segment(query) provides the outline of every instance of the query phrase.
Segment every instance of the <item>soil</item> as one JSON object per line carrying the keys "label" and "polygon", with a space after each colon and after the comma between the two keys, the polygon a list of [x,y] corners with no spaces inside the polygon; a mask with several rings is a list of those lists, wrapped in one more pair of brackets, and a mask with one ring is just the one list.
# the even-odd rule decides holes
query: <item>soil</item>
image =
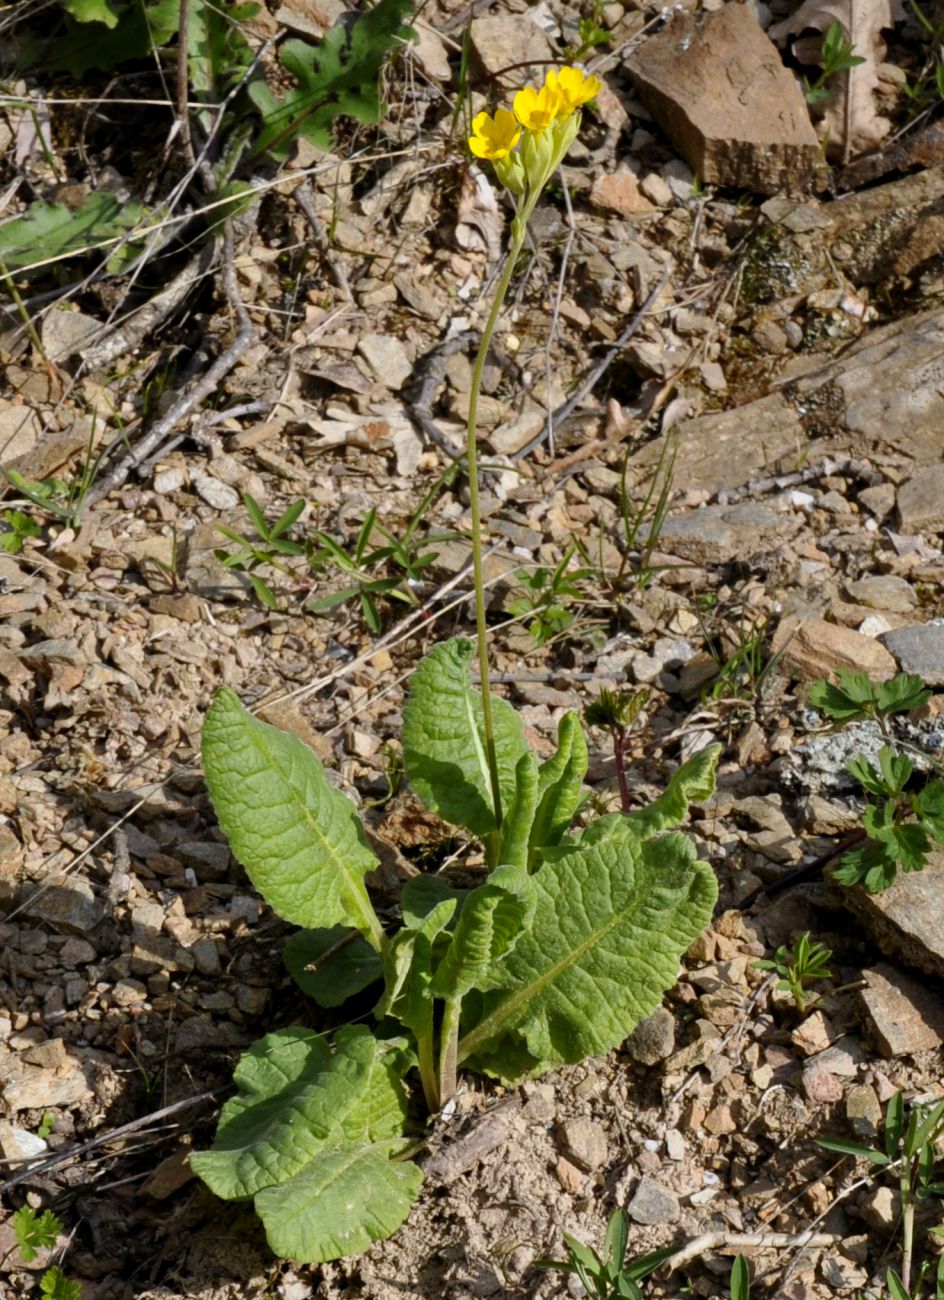
{"label": "soil", "polygon": [[[534,745],[548,751],[562,713],[622,687],[650,692],[627,752],[633,802],[654,798],[680,761],[713,740],[724,744],[716,797],[693,809],[688,832],[717,871],[721,896],[713,925],[690,950],[661,1010],[615,1052],[508,1090],[469,1076],[446,1114],[418,1125],[426,1184],[404,1228],[360,1257],[310,1269],[275,1260],[249,1207],[217,1202],[188,1169],[188,1152],[209,1145],[240,1051],[274,1026],[334,1023],[299,994],[280,962],[286,927],[254,892],[216,824],[199,767],[201,720],[220,685],[310,745],[362,811],[384,866],[373,886],[386,907],[410,873],[469,865],[469,845],[427,814],[403,784],[398,738],[406,681],[422,654],[444,637],[472,631],[467,484],[457,470],[475,346],[500,262],[509,209],[490,177],[472,170],[452,122],[466,12],[441,4],[423,12],[423,42],[392,65],[380,127],[339,126],[333,154],[301,142],[207,262],[174,308],[108,359],[90,329],[126,330],[201,252],[175,246],[132,286],[124,273],[78,282],[71,272],[17,282],[33,337],[14,308],[1,316],[0,464],[17,472],[0,505],[36,523],[0,559],[0,1152],[4,1172],[0,1296],[30,1297],[53,1256],[87,1300],[417,1300],[581,1295],[577,1281],[536,1265],[564,1254],[564,1232],[599,1248],[613,1207],[628,1208],[631,1255],[709,1235],[684,1266],[645,1283],[651,1296],[717,1295],[738,1252],[749,1257],[756,1295],[795,1300],[884,1292],[885,1270],[901,1263],[896,1208],[880,1169],[816,1146],[825,1135],[881,1144],[881,1112],[898,1089],[912,1102],[944,1097],[944,1034],[937,1033],[944,965],[903,922],[873,922],[824,873],[778,889],[799,865],[823,858],[860,822],[862,805],[807,698],[810,681],[850,662],[880,677],[920,670],[936,694],[901,730],[934,765],[944,747],[944,511],[940,493],[941,169],[924,151],[846,198],[808,192],[767,199],[700,185],[635,94],[623,57],[657,10],[604,4],[606,88],[554,190],[543,203],[487,368],[481,410],[494,687],[520,709]],[[51,100],[38,124],[11,99],[3,105],[5,218],[38,197],[69,203],[62,186],[138,185],[169,120],[146,106],[157,78],[99,80],[68,104],[64,75],[29,72],[14,93]],[[830,973],[805,1015],[757,962],[806,932],[831,950]],[[23,1204],[54,1209],[66,1227],[60,1249],[25,1266],[14,1251],[10,1215]],[[899,27],[885,70],[883,112],[904,124],[899,69],[918,58],[918,31]],[[589,794],[595,810],[619,807],[607,735],[592,730]],[[353,577],[331,555],[350,554],[375,510],[366,555],[410,534],[409,564],[376,555]],[[271,524],[298,500],[291,555],[259,540],[244,493]],[[252,331],[246,347],[188,410],[180,403],[242,333],[232,285]],[[555,55],[574,40],[578,10],[564,0],[543,6]],[[941,1200],[920,1203],[915,1253],[936,1259]],[[867,993],[876,971],[905,999],[891,1028]],[[162,422],[169,425],[138,464],[121,459]],[[550,576],[568,555],[572,587],[548,597]],[[257,45],[292,15],[253,19]],[[509,0],[493,9],[524,32],[525,9]],[[471,88],[486,93],[488,52],[480,49]],[[230,563],[246,547],[220,528],[250,539],[263,560]],[[590,193],[627,162],[635,180]],[[876,748],[868,728],[852,731],[851,753]],[[900,628],[925,628],[919,649],[893,639]],[[944,897],[928,885],[922,914]]]}

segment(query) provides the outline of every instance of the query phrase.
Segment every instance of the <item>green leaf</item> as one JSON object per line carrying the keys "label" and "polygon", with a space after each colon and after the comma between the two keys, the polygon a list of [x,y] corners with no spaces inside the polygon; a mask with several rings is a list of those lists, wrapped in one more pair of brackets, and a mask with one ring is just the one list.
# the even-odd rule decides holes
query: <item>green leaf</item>
{"label": "green leaf", "polygon": [[248,90],[263,119],[263,129],[256,144],[256,152],[268,151],[278,158],[285,155],[294,136],[301,135],[319,148],[331,148],[333,121],[339,116],[350,116],[366,124],[377,123],[383,114],[377,83],[382,64],[388,52],[414,35],[402,20],[412,7],[410,0],[381,0],[371,9],[358,15],[350,25],[339,24],[329,30],[317,47],[296,38],[284,42],[279,51],[283,67],[296,80],[296,87],[281,99],[262,81],[253,82]]}
{"label": "green leaf", "polygon": [[896,860],[891,856],[887,845],[872,840],[847,851],[840,860],[840,864],[832,873],[832,879],[849,888],[861,883],[869,893],[881,892],[893,883],[897,874]]}
{"label": "green leaf", "polygon": [[827,1139],[815,1139],[817,1145],[825,1149],[867,1160],[879,1166],[886,1166],[889,1162],[889,1157],[880,1151],[849,1141],[838,1139]]}
{"label": "green leaf", "polygon": [[891,790],[895,793],[902,792],[913,771],[913,766],[906,755],[898,753],[889,746],[885,745],[881,749],[878,756],[880,769]]}
{"label": "green leaf", "polygon": [[680,825],[687,814],[690,803],[703,801],[714,793],[716,768],[722,749],[721,745],[711,745],[697,752],[679,767],[671,778],[663,794],[646,807],[627,815],[626,819],[637,838],[644,839]]}
{"label": "green leaf", "polygon": [[518,761],[515,774],[516,780],[515,795],[505,812],[500,834],[497,855],[498,863],[519,867],[526,871],[529,861],[529,843],[539,799],[539,771],[537,759],[529,749]]}
{"label": "green leaf", "polygon": [[846,722],[858,719],[866,715],[863,705],[849,698],[844,691],[830,683],[822,680],[813,684],[809,692],[809,701],[812,706],[835,721]]}
{"label": "green leaf", "polygon": [[24,1262],[29,1263],[34,1260],[39,1250],[52,1248],[63,1230],[62,1223],[52,1210],[46,1210],[39,1216],[32,1207],[25,1205],[13,1214],[12,1223],[15,1237]]}
{"label": "green leaf", "polygon": [[931,696],[932,692],[926,688],[923,679],[917,674],[900,673],[889,680],[877,686],[875,694],[878,714],[885,716],[900,712],[909,712],[922,706]]}
{"label": "green leaf", "polygon": [[841,666],[835,670],[841,689],[848,699],[860,705],[869,705],[875,701],[875,686],[864,672],[845,666]]}
{"label": "green leaf", "polygon": [[312,929],[353,925],[379,952],[384,935],[364,886],[364,874],[377,866],[377,860],[368,846],[352,803],[329,783],[317,758],[299,739],[258,720],[244,709],[233,692],[225,689],[217,693],[204,723],[202,749],[207,782],[215,811],[234,852],[260,893],[284,919]]}
{"label": "green leaf", "polygon": [[375,1011],[379,1019],[391,1014],[413,1032],[418,1041],[429,1041],[433,1030],[433,1012],[432,991],[434,941],[449,923],[457,906],[455,898],[445,898],[434,907],[414,926],[405,925],[387,945],[383,955],[385,991]]}
{"label": "green leaf", "polygon": [[62,0],[63,6],[68,13],[79,22],[96,22],[104,24],[107,28],[112,29],[118,24],[119,17],[110,6],[107,0]]}
{"label": "green leaf", "polygon": [[314,1263],[357,1252],[393,1233],[405,1218],[423,1176],[413,1164],[390,1162],[402,1149],[407,1103],[399,1080],[412,1058],[401,1050],[379,1042],[361,1025],[339,1029],[334,1052],[326,1037],[300,1028],[281,1030],[262,1039],[240,1060],[235,1077],[241,1093],[224,1106],[213,1150],[191,1156],[192,1167],[213,1191],[229,1200],[253,1196],[273,1250],[284,1257]]}
{"label": "green leaf", "polygon": [[432,985],[433,996],[451,999],[461,998],[474,988],[484,990],[495,987],[497,963],[515,944],[526,931],[533,916],[535,901],[531,878],[521,869],[501,865],[491,873],[487,882],[470,893],[464,901],[448,948],[436,970]]}
{"label": "green leaf", "polygon": [[677,978],[681,955],[709,922],[718,890],[709,866],[696,860],[693,845],[679,833],[644,842],[610,840],[590,846],[579,844],[547,862],[531,877],[536,895],[536,912],[530,928],[491,972],[497,989],[485,995],[459,1047],[459,1057],[503,1078],[512,1079],[603,1053],[622,1041],[640,1020],[651,1013]]}
{"label": "green leaf", "polygon": [[858,756],[847,761],[846,767],[855,780],[868,792],[879,797],[887,796],[890,792],[879,772],[865,756]]}
{"label": "green leaf", "polygon": [[[471,688],[469,670],[474,651],[471,641],[459,638],[438,645],[424,658],[413,675],[403,718],[404,765],[411,784],[425,805],[452,823],[462,825],[483,840],[496,830],[484,740],[481,693]],[[493,696],[492,705],[500,788],[504,807],[510,807],[514,797],[516,765],[528,748],[519,714],[507,702]]]}
{"label": "green leaf", "polygon": [[67,1279],[58,1267],[54,1266],[46,1271],[40,1280],[40,1293],[49,1300],[80,1300],[82,1288],[79,1281]]}
{"label": "green leaf", "polygon": [[[131,202],[123,204],[109,191],[101,190],[90,193],[78,208],[72,209],[65,205],[40,201],[32,203],[25,214],[0,225],[0,255],[8,268],[26,270],[53,259],[60,259],[97,250],[102,243],[111,246],[121,237],[134,230],[144,219],[147,210],[139,203]],[[108,269],[117,273],[139,256],[143,248],[143,236],[108,254]]]}
{"label": "green leaf", "polygon": [[749,1269],[746,1259],[739,1254],[733,1262],[730,1282],[731,1300],[749,1300],[750,1290],[750,1276]]}
{"label": "green leaf", "polygon": [[[323,929],[300,930],[290,937],[283,951],[283,960],[293,978],[304,993],[326,1008],[339,1006],[380,979],[383,973],[381,960],[377,952],[357,931],[340,926]],[[316,970],[307,970],[310,965],[316,965]]]}
{"label": "green leaf", "polygon": [[407,881],[402,890],[400,901],[404,924],[414,929],[418,929],[420,923],[438,904],[447,899],[454,899],[459,906],[467,891],[453,889],[442,877],[429,875],[418,875]]}
{"label": "green leaf", "polygon": [[886,1283],[891,1300],[912,1300],[897,1273],[894,1269],[888,1268],[886,1275]]}
{"label": "green leaf", "polygon": [[143,3],[139,0],[127,4],[112,0],[111,6],[118,18],[117,25],[110,29],[102,24],[70,23],[71,29],[66,36],[48,46],[41,44],[33,62],[40,64],[45,71],[67,71],[79,80],[94,67],[108,72],[120,63],[144,59],[166,44],[176,32],[179,24],[179,0],[158,0],[154,3]]}
{"label": "green leaf", "polygon": [[558,751],[539,768],[539,803],[531,831],[529,846],[529,866],[533,865],[539,853],[546,847],[558,844],[569,826],[580,804],[583,782],[588,766],[588,754],[586,741],[578,716],[572,712],[564,715],[558,725]]}

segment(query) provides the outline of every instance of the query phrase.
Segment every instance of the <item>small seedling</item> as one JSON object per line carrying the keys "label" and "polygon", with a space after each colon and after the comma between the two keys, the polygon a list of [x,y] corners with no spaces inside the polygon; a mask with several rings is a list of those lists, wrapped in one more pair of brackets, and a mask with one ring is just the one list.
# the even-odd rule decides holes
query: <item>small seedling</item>
{"label": "small seedling", "polygon": [[611,32],[600,25],[603,7],[603,0],[594,0],[590,15],[580,18],[578,24],[578,37],[576,45],[568,47],[564,55],[570,61],[577,63],[583,62],[596,49],[609,43],[612,38]]}
{"label": "small seedling", "polygon": [[620,496],[620,509],[623,534],[623,556],[616,579],[617,590],[622,590],[629,571],[637,591],[643,591],[662,568],[683,566],[658,566],[652,564],[652,557],[657,547],[672,495],[677,447],[670,437],[664,441],[645,494],[638,506],[630,499],[627,483],[627,474],[631,452],[627,451],[622,468]]}
{"label": "small seedling", "polygon": [[776,951],[774,959],[767,959],[754,963],[756,968],[774,971],[781,977],[777,987],[782,990],[789,991],[800,1014],[805,1015],[819,1003],[819,995],[808,993],[809,986],[821,980],[831,978],[832,973],[827,964],[832,956],[831,950],[822,944],[811,941],[809,932],[805,932],[795,943],[791,949],[782,944]]}
{"label": "small seedling", "polygon": [[805,78],[803,82],[804,92],[808,103],[812,105],[828,97],[830,93],[829,83],[839,73],[850,70],[866,61],[862,56],[858,56],[853,53],[855,46],[846,39],[845,31],[841,23],[833,22],[826,31],[821,46],[820,55],[822,70],[819,76],[812,82]]}
{"label": "small seedling", "polygon": [[838,686],[819,679],[810,689],[809,700],[812,705],[836,723],[844,724],[867,719],[874,720],[888,738],[887,719],[897,713],[910,712],[924,704],[932,696],[921,677],[915,674],[900,673],[883,683],[874,683],[862,672],[846,667],[839,667],[836,671]]}
{"label": "small seedling", "polygon": [[268,525],[261,508],[251,495],[247,493],[243,497],[243,504],[261,541],[255,542],[229,527],[219,524],[215,525],[220,533],[243,548],[234,554],[218,548],[214,553],[222,565],[246,573],[257,597],[267,608],[278,609],[277,599],[266,582],[254,571],[262,565],[267,565],[287,573],[287,569],[278,557],[286,556],[291,557],[305,555],[304,547],[287,539],[285,535],[296,522],[304,510],[306,501],[300,499],[291,504],[274,524]]}
{"label": "small seedling", "polygon": [[[913,1260],[915,1209],[919,1200],[944,1197],[944,1180],[938,1167],[942,1161],[936,1146],[944,1136],[944,1101],[914,1104],[907,1118],[904,1095],[900,1090],[889,1100],[884,1123],[884,1150],[840,1139],[818,1139],[817,1144],[825,1149],[866,1160],[882,1169],[897,1170],[901,1209],[902,1240],[901,1271],[888,1286],[894,1300],[909,1300]],[[915,1288],[917,1294],[930,1266],[926,1260],[919,1270]],[[939,1263],[937,1271],[938,1285],[944,1284],[944,1269]]]}
{"label": "small seedling", "polygon": [[613,742],[615,763],[622,811],[627,814],[630,810],[630,800],[625,765],[625,749],[630,731],[650,698],[651,692],[647,687],[634,691],[614,691],[604,690],[585,710],[585,718],[588,725],[606,728],[610,733]]}
{"label": "small seedling", "polygon": [[911,760],[887,746],[883,746],[878,755],[878,768],[863,756],[850,760],[846,768],[875,801],[867,804],[863,817],[867,840],[845,852],[833,878],[847,887],[861,883],[869,893],[880,892],[894,883],[899,868],[905,872],[923,870],[934,843],[944,844],[944,780],[933,778],[914,794],[905,791],[913,771]]}
{"label": "small seedling", "polygon": [[[17,1210],[11,1218],[16,1244],[24,1263],[31,1263],[40,1251],[53,1248],[63,1231],[63,1224],[51,1210],[46,1210],[39,1216],[32,1207],[26,1205]],[[53,1266],[46,1270],[40,1280],[40,1293],[49,1300],[79,1300],[81,1289],[80,1283],[66,1278],[58,1267]],[[12,1249],[0,1261],[0,1266],[4,1265],[12,1253]]]}
{"label": "small seedling", "polygon": [[523,569],[517,570],[515,576],[525,592],[509,602],[507,608],[510,615],[526,620],[526,628],[539,647],[563,633],[575,623],[575,616],[569,607],[572,602],[582,602],[586,598],[579,584],[591,576],[592,570],[584,568],[568,569],[577,547],[571,545],[557,565],[552,569],[541,567],[531,573]]}
{"label": "small seedling", "polygon": [[538,1260],[534,1267],[549,1270],[556,1270],[577,1275],[590,1300],[642,1300],[642,1292],[637,1282],[648,1276],[678,1250],[673,1246],[660,1249],[627,1263],[628,1223],[625,1213],[618,1207],[610,1216],[605,1236],[602,1254],[584,1244],[568,1233],[563,1234],[568,1254],[567,1260]]}
{"label": "small seedling", "polygon": [[32,517],[17,509],[3,509],[0,516],[7,527],[5,531],[0,532],[0,551],[8,554],[15,555],[20,553],[26,540],[40,535],[42,529]]}

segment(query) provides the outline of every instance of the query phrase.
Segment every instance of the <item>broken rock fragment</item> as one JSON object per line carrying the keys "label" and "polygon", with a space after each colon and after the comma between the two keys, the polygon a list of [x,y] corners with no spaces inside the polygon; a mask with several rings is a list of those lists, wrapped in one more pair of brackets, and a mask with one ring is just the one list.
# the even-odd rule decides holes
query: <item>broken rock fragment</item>
{"label": "broken rock fragment", "polygon": [[696,17],[680,12],[664,30],[643,43],[626,64],[644,102],[672,142],[704,182],[770,194],[808,184],[818,162],[819,145],[800,86],[782,62],[780,54],[762,30],[750,5],[730,4]]}

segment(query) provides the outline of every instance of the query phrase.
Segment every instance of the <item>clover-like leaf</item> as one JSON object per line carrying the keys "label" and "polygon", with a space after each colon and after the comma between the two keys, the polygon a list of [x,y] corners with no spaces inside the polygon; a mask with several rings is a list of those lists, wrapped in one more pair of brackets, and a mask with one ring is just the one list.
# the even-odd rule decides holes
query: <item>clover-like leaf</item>
{"label": "clover-like leaf", "polygon": [[383,944],[383,933],[364,886],[364,874],[377,866],[377,860],[368,846],[352,803],[329,783],[317,758],[299,739],[253,717],[226,688],[216,695],[204,723],[202,750],[207,783],[215,811],[234,852],[260,893],[284,919],[312,929],[348,926],[358,929],[378,951]]}

